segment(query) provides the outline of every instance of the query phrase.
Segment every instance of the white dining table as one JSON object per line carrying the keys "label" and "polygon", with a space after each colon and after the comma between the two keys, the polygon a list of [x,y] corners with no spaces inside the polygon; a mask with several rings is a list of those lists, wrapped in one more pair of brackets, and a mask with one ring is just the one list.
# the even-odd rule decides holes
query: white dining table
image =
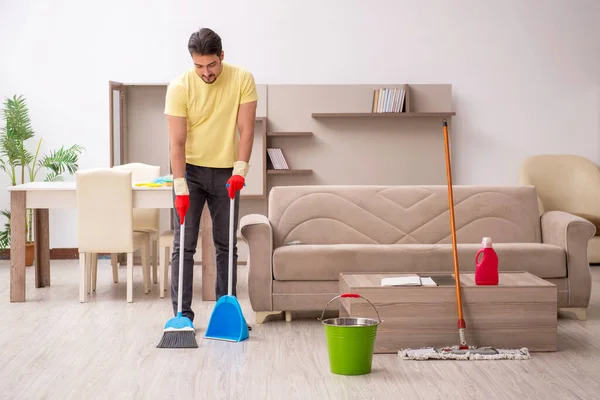
{"label": "white dining table", "polygon": [[[77,209],[76,185],[75,181],[69,182],[32,182],[9,187],[10,196],[11,226],[10,255],[10,302],[26,302],[26,264],[25,260],[26,248],[26,209],[33,209],[34,220],[35,266],[35,288],[50,286],[49,209]],[[212,222],[206,204],[201,217],[202,263],[202,300],[215,300],[214,283],[216,278],[214,256],[214,248],[212,238]],[[133,208],[150,208],[173,209],[172,187],[168,186],[151,187],[132,185]],[[100,197],[102,193],[102,188],[98,188]],[[80,284],[78,280],[74,284]]]}

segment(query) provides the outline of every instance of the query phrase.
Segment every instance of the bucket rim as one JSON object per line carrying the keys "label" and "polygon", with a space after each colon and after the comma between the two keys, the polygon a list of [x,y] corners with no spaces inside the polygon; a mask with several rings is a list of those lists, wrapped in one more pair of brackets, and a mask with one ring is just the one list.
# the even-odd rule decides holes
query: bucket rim
{"label": "bucket rim", "polygon": [[[361,317],[337,317],[335,318],[329,318],[321,321],[323,325],[339,327],[348,328],[363,328],[377,326],[383,322],[383,320],[377,320],[373,318]],[[339,320],[346,320],[344,319],[360,320],[372,322],[372,323],[364,325],[339,325],[330,323],[328,322]]]}

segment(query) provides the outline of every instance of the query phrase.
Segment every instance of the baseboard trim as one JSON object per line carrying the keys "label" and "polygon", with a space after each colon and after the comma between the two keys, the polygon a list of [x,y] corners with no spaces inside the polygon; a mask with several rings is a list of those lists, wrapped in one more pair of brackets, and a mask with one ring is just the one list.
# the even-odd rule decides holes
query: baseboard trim
{"label": "baseboard trim", "polygon": [[[50,260],[73,260],[79,258],[79,253],[77,248],[54,248],[50,250]],[[6,249],[1,251],[0,252],[0,260],[10,260],[10,249]],[[134,260],[134,264],[141,264],[141,257],[135,255]],[[99,256],[101,258],[109,258],[111,254],[107,253],[100,253]],[[239,261],[238,264],[241,265],[245,265],[247,261]],[[195,264],[201,265],[201,262],[196,262]]]}
{"label": "baseboard trim", "polygon": [[77,248],[52,248],[54,249],[50,249],[50,259],[58,260],[71,259],[78,259],[79,257],[79,253]]}
{"label": "baseboard trim", "polygon": [[[77,248],[54,248],[50,250],[50,260],[60,260],[79,259],[79,253]],[[0,252],[0,260],[10,260],[10,249],[5,249]],[[108,256],[108,254],[105,255]]]}

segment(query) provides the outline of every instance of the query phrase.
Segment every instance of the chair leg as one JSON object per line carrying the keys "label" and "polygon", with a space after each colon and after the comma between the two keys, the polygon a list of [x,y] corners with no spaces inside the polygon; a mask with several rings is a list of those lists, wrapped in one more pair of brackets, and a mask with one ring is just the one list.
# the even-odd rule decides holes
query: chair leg
{"label": "chair leg", "polygon": [[150,274],[149,257],[149,242],[145,242],[140,249],[141,254],[142,268],[144,288],[144,292],[146,295],[149,291]]}
{"label": "chair leg", "polygon": [[166,248],[161,246],[160,250],[160,254],[159,277],[159,294],[162,299],[164,297],[166,280]]}
{"label": "chair leg", "polygon": [[151,240],[152,244],[152,260],[153,276],[153,280],[154,284],[156,284],[158,279],[157,275],[158,263],[158,240],[157,238],[153,240]]}
{"label": "chair leg", "polygon": [[86,284],[87,280],[86,279],[87,275],[86,260],[86,254],[79,252],[79,262],[80,278],[79,299],[81,303],[85,302],[86,298],[87,285]]}
{"label": "chair leg", "polygon": [[85,254],[86,274],[86,293],[89,294],[91,293],[91,262],[92,260],[91,253],[87,253]]}
{"label": "chair leg", "polygon": [[111,262],[113,275],[113,279],[114,283],[118,283],[118,254],[116,253],[111,253]]}
{"label": "chair leg", "polygon": [[[148,240],[146,244],[146,245],[148,253],[149,255],[151,251],[152,236],[152,232],[148,233]],[[155,276],[149,276],[148,280],[152,279],[153,281]],[[149,261],[152,263],[152,260]],[[142,259],[143,261],[143,257],[142,255]],[[142,265],[144,265],[143,263],[142,261]]]}
{"label": "chair leg", "polygon": [[97,272],[98,260],[97,253],[92,253],[90,254],[91,258],[91,265],[92,269],[91,284],[91,289],[92,291],[96,291],[97,276]]}
{"label": "chair leg", "polygon": [[168,284],[169,282],[170,271],[171,261],[171,251],[170,247],[166,246],[164,252],[165,250],[165,268],[163,272],[164,274],[165,287],[165,291],[167,291],[169,286]]}
{"label": "chair leg", "polygon": [[129,252],[131,253],[127,253],[127,302],[131,303],[132,301],[133,279],[133,252]]}

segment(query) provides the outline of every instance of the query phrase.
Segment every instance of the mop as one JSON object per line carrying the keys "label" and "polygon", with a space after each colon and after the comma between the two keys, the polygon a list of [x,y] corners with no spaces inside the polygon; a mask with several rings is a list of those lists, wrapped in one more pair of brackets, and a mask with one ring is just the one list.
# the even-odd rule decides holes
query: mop
{"label": "mop", "polygon": [[443,125],[446,162],[446,168],[451,231],[452,235],[452,243],[456,294],[458,313],[458,324],[460,344],[446,347],[438,348],[430,347],[418,349],[403,349],[398,352],[399,356],[405,360],[516,360],[524,360],[532,358],[527,348],[515,349],[505,349],[490,347],[480,347],[469,345],[467,343],[465,335],[466,324],[463,315],[461,294],[456,236],[454,212],[454,206],[449,146],[448,129],[447,121],[444,120]]}
{"label": "mop", "polygon": [[184,256],[184,244],[185,218],[180,226],[179,257],[178,286],[178,305],[177,316],[168,320],[164,327],[164,334],[157,348],[198,348],[195,336],[195,329],[191,320],[187,317],[182,316],[182,304]]}
{"label": "mop", "polygon": [[218,300],[211,316],[205,335],[205,339],[211,339],[235,342],[239,342],[248,339],[249,335],[249,329],[245,319],[240,305],[236,297],[232,295],[233,264],[234,214],[234,205],[235,200],[231,198],[230,203],[229,234],[228,281],[228,295],[221,296]]}

